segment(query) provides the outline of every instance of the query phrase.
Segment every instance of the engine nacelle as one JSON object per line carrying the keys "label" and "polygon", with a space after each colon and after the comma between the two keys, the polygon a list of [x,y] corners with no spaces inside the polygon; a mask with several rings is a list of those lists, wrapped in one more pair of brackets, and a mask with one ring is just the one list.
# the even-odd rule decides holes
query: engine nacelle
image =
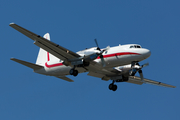
{"label": "engine nacelle", "polygon": [[115,76],[111,77],[111,80],[115,80],[117,82],[125,82],[129,80],[129,77],[126,77],[122,75],[123,76]]}
{"label": "engine nacelle", "polygon": [[68,61],[64,61],[63,64],[67,66],[72,65],[79,67],[89,66],[90,62],[91,61],[95,60],[99,55],[98,53],[94,53],[92,54],[91,54],[87,56],[83,56],[79,58]]}
{"label": "engine nacelle", "polygon": [[83,59],[79,59],[81,60],[72,61],[71,64],[72,65],[78,65],[83,64]]}
{"label": "engine nacelle", "polygon": [[113,68],[121,72],[125,72],[129,71],[133,69],[140,69],[140,66],[136,65],[135,65],[132,69],[131,64],[128,65],[120,66]]}
{"label": "engine nacelle", "polygon": [[84,61],[83,59],[78,59],[80,60],[75,60],[70,62],[70,64],[75,66],[78,67],[82,67],[89,66],[89,62]]}
{"label": "engine nacelle", "polygon": [[93,54],[86,56],[82,59],[84,59],[84,61],[89,62],[94,60],[99,56],[98,53],[93,53]]}

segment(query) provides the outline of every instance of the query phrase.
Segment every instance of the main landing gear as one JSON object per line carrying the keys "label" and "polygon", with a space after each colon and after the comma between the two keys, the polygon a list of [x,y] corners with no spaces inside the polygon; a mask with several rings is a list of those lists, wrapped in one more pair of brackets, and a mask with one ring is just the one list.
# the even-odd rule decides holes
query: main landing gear
{"label": "main landing gear", "polygon": [[113,82],[109,85],[109,89],[113,91],[116,91],[117,89],[117,85],[114,84],[115,81],[113,79]]}
{"label": "main landing gear", "polygon": [[78,74],[78,70],[75,70],[75,66],[76,67],[75,65],[69,72],[70,75],[77,76]]}
{"label": "main landing gear", "polygon": [[70,75],[77,76],[78,74],[78,70],[72,69],[69,71]]}

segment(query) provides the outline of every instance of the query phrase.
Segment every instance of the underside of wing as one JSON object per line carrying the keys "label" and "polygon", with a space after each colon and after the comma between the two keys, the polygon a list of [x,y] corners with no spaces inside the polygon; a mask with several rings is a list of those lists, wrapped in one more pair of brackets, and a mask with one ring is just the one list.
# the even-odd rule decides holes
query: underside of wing
{"label": "underside of wing", "polygon": [[101,78],[103,80],[108,81],[110,78],[105,75],[106,74],[95,72],[89,72],[88,75],[91,76]]}
{"label": "underside of wing", "polygon": [[77,58],[81,56],[63,47],[48,40],[28,30],[14,23],[11,23],[10,26],[23,34],[35,41],[34,44],[45,50],[58,58],[62,60],[76,59]]}
{"label": "underside of wing", "polygon": [[75,82],[69,78],[65,76],[56,76],[56,77],[64,80],[70,82]]}
{"label": "underside of wing", "polygon": [[156,85],[166,87],[175,88],[175,86],[174,86],[160,82],[147,79],[145,79],[144,77],[143,82],[140,77],[134,76],[130,76],[128,81],[127,82],[141,85],[142,84],[144,83]]}
{"label": "underside of wing", "polygon": [[114,71],[107,69],[103,67],[99,64],[98,64],[94,61],[93,60],[88,68],[87,66],[88,71],[89,71],[88,75],[91,76],[101,78],[101,79],[106,81],[110,80],[112,76],[118,76],[119,74],[119,72],[118,71]]}
{"label": "underside of wing", "polygon": [[160,82],[147,79],[144,79],[144,83],[156,85],[167,87],[174,88],[176,88],[176,86],[174,86]]}

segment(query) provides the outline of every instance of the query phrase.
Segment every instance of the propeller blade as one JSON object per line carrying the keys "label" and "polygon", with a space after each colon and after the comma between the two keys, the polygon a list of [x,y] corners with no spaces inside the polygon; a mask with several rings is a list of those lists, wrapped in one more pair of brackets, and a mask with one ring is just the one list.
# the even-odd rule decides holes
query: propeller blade
{"label": "propeller blade", "polygon": [[100,55],[99,56],[101,60],[103,68],[104,67],[106,66],[105,61],[102,54],[106,51],[110,49],[110,46],[108,46],[104,49],[102,50],[100,49],[98,44],[97,39],[94,39],[97,46],[97,50],[99,50],[101,52],[96,54]]}
{"label": "propeller blade", "polygon": [[101,51],[101,49],[100,49],[98,44],[97,39],[94,39],[97,47],[97,50]]}
{"label": "propeller blade", "polygon": [[[149,64],[150,63],[146,63],[140,66],[139,63],[132,63],[131,66],[132,69],[129,74],[132,76],[133,76],[138,72],[139,72],[141,80],[145,79],[143,78],[143,74],[141,69],[144,67],[148,66]],[[134,65],[138,65],[140,67],[138,68],[134,68]]]}
{"label": "propeller blade", "polygon": [[140,70],[138,71],[142,82],[144,79],[143,75],[142,70]]}
{"label": "propeller blade", "polygon": [[150,65],[148,64],[150,63],[146,63],[141,66],[142,68]]}
{"label": "propeller blade", "polygon": [[[140,63],[132,62],[131,64],[131,68],[132,68],[130,72],[129,71],[129,75],[134,76],[136,74],[137,70],[135,69],[134,68],[135,65]],[[136,70],[136,71],[135,72],[135,70]]]}
{"label": "propeller blade", "polygon": [[101,58],[102,66],[105,67],[106,65],[103,57],[99,57]]}

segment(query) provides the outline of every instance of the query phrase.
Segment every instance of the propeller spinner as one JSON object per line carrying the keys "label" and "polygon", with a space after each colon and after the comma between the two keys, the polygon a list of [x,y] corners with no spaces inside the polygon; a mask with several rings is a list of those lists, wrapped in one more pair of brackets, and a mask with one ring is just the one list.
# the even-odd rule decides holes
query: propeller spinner
{"label": "propeller spinner", "polygon": [[143,76],[142,68],[148,66],[150,64],[148,63],[144,64],[140,66],[139,63],[134,64],[140,67],[137,68],[132,66],[133,69],[132,70],[130,73],[131,76],[133,76],[138,72],[142,81],[143,81],[144,77]]}

